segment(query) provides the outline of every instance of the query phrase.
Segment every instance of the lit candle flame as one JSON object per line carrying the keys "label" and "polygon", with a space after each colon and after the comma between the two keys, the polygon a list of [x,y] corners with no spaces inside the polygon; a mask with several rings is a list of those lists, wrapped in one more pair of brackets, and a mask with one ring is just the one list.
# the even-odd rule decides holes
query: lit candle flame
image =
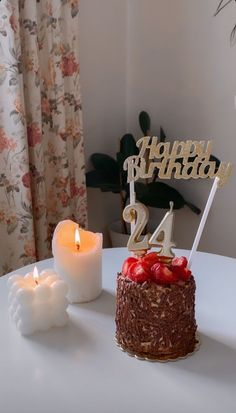
{"label": "lit candle flame", "polygon": [[37,267],[35,265],[33,272],[33,277],[36,284],[38,284],[39,275]]}
{"label": "lit candle flame", "polygon": [[78,251],[80,248],[80,234],[78,228],[76,228],[75,231],[75,243]]}

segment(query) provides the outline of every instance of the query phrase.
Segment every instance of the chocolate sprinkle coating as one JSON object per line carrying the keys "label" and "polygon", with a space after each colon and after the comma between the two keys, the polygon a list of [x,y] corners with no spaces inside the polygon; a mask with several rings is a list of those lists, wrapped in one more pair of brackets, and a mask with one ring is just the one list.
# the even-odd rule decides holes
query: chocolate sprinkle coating
{"label": "chocolate sprinkle coating", "polygon": [[117,281],[116,333],[116,338],[119,345],[126,351],[150,357],[155,357],[160,360],[173,359],[185,356],[194,351],[196,342],[196,333],[197,327],[195,319],[195,291],[196,287],[194,279],[192,275],[187,281],[181,281],[168,285],[159,285],[151,281],[147,281],[143,283],[137,283],[126,278],[122,274],[118,274]]}

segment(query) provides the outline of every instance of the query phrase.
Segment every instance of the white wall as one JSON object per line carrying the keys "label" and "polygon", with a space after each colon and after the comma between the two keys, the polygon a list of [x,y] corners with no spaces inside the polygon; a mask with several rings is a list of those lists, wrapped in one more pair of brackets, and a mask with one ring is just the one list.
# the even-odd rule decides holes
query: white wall
{"label": "white wall", "polygon": [[[236,126],[236,111],[234,107],[234,95],[236,95],[236,46],[230,49],[229,34],[235,23],[235,4],[216,18],[212,18],[218,1],[213,0],[145,0],[129,0],[128,21],[128,37],[129,41],[127,89],[128,93],[127,110],[127,119],[130,130],[140,134],[137,122],[137,116],[140,110],[145,109],[151,114],[153,134],[157,134],[162,124],[169,138],[188,138],[213,139],[214,147],[214,154],[223,160],[235,162],[236,144],[235,138]],[[235,173],[226,187],[218,191],[200,245],[201,250],[228,255],[236,257],[236,221],[235,217],[236,207],[236,182]],[[200,219],[186,208],[176,213],[175,238],[179,247],[190,248]],[[176,181],[172,183],[187,198],[203,209],[213,181],[190,181]],[[161,211],[154,215],[160,217]]]}
{"label": "white wall", "polygon": [[[217,0],[102,0],[96,1],[80,0],[80,21],[81,45],[80,50],[82,91],[83,95],[85,143],[86,157],[95,151],[102,151],[115,154],[117,147],[117,139],[127,131],[134,132],[138,138],[140,133],[137,120],[139,110],[146,109],[151,114],[153,134],[157,134],[160,124],[164,127],[169,138],[189,138],[214,139],[214,154],[223,160],[235,162],[235,151],[236,111],[234,107],[234,95],[236,95],[236,47],[229,48],[229,35],[234,23],[233,5],[216,18],[212,17],[217,4]],[[236,256],[235,245],[236,223],[234,216],[236,209],[236,182],[234,174],[227,186],[217,193],[201,242],[200,250]],[[89,224],[92,229],[103,230],[108,222],[119,215],[119,197],[112,194],[102,194],[97,190],[89,190]],[[179,247],[190,248],[200,219],[186,208],[176,213],[175,238]],[[187,198],[203,209],[212,181],[199,181],[176,181],[172,183]],[[155,210],[151,212],[158,221],[165,211]]]}
{"label": "white wall", "polygon": [[[126,46],[126,5],[126,0],[80,0],[80,53],[81,75],[85,145],[85,152],[87,163],[87,169],[90,169],[89,160],[90,155],[95,152],[108,153],[115,156],[118,148],[118,139],[124,134],[126,118]],[[119,209],[119,196],[108,193],[104,194],[97,189],[88,188],[88,208],[89,226],[92,230],[103,231],[105,236],[105,246],[108,242],[106,231],[107,224],[117,218]]]}

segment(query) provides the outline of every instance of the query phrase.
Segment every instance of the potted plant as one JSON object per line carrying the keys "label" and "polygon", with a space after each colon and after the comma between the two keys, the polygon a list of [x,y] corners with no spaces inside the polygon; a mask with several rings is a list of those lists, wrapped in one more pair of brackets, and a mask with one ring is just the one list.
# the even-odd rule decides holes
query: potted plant
{"label": "potted plant", "polygon": [[[123,163],[127,157],[138,154],[138,149],[136,145],[136,141],[132,134],[126,134],[120,139],[119,151],[116,155],[116,159],[106,154],[98,153],[92,154],[90,159],[94,169],[86,173],[86,182],[88,187],[98,188],[104,192],[112,192],[120,195],[120,224],[115,224],[116,231],[126,234],[126,240],[129,227],[123,219],[122,213],[129,199],[129,186],[127,183],[127,173],[123,169]],[[174,209],[179,209],[187,205],[195,214],[200,214],[200,209],[187,200],[175,189],[169,185],[158,180],[157,174],[153,175],[152,179],[141,182],[135,182],[135,190],[137,200],[149,207],[168,209],[170,201],[174,201]],[[150,136],[151,122],[150,117],[147,112],[143,111],[139,115],[139,124],[144,136]],[[163,128],[160,128],[160,141],[164,142],[166,138]],[[211,160],[219,162],[214,156]]]}

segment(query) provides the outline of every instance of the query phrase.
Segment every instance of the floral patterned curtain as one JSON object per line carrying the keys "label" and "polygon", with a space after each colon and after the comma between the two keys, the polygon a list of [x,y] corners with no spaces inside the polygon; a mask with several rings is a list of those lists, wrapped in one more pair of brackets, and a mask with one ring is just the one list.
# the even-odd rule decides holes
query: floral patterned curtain
{"label": "floral patterned curtain", "polygon": [[86,188],[85,183],[81,101],[79,82],[78,41],[78,0],[1,0],[0,5],[0,275],[34,261],[47,258],[51,255],[51,239],[54,228],[59,221],[66,218],[74,219],[85,227],[87,223]]}

